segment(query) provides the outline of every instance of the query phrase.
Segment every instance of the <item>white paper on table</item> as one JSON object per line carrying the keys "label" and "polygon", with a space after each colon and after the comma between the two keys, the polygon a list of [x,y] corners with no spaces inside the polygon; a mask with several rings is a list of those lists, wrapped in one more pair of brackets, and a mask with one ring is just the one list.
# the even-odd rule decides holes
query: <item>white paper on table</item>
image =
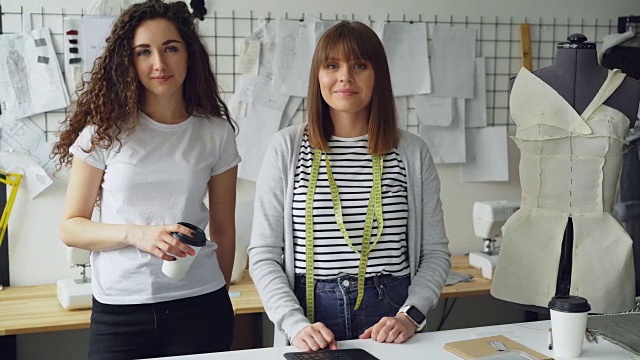
{"label": "white paper on table", "polygon": [[31,199],[35,198],[35,197],[49,187],[53,182],[44,169],[29,156],[23,153],[0,151],[0,163],[6,171],[11,172],[22,173],[23,176],[20,187],[24,187],[27,191]]}
{"label": "white paper on table", "polygon": [[286,105],[281,118],[281,122],[279,128],[282,129],[287,127],[290,125],[293,118],[296,114],[302,102],[303,98],[300,97],[290,96],[288,101]]}
{"label": "white paper on table", "polygon": [[431,65],[433,77],[433,94],[438,96],[470,99],[474,97],[474,75],[476,51],[476,30],[444,25],[434,25],[433,30],[432,42]]}
{"label": "white paper on table", "polygon": [[238,73],[245,74],[258,75],[259,70],[260,56],[260,49],[261,45],[259,41],[243,39],[238,43],[239,50]]}
{"label": "white paper on table", "polygon": [[49,28],[41,28],[28,33],[6,34],[0,35],[0,98],[0,122],[18,119],[53,110],[64,108],[69,105],[69,97],[63,79],[56,53],[54,49]]}
{"label": "white paper on table", "polygon": [[441,97],[433,95],[417,95],[415,98],[415,102],[416,116],[420,124],[420,125],[433,126],[450,126],[453,120],[454,114],[454,99],[450,97]]}
{"label": "white paper on table", "polygon": [[438,164],[464,163],[466,161],[465,118],[465,112],[464,99],[456,99],[455,104],[455,113],[452,122],[449,127],[435,126],[420,126],[420,136],[426,141],[428,145],[435,163]]}
{"label": "white paper on table", "polygon": [[51,150],[51,144],[47,142],[45,131],[29,117],[15,120],[6,120],[0,123],[0,150],[7,152],[23,153],[27,155],[40,166],[44,168],[47,174],[52,175],[55,170],[55,161],[49,157]]}
{"label": "white paper on table", "polygon": [[293,96],[306,97],[308,89],[308,81],[312,57],[315,46],[315,21],[299,21],[295,20],[277,19],[277,26],[275,53],[273,65],[274,80],[272,90]]}
{"label": "white paper on table", "polygon": [[408,23],[390,22],[383,25],[382,30],[382,41],[384,45],[389,65],[394,96],[404,96],[420,94],[427,94],[431,93],[431,80],[427,42],[427,32],[426,23],[422,22]]}
{"label": "white paper on table", "polygon": [[408,122],[408,97],[394,97],[395,103],[398,119],[398,128],[403,130],[407,130]]}
{"label": "white paper on table", "polygon": [[474,99],[466,99],[466,128],[478,128],[487,126],[487,116],[486,93],[486,73],[485,58],[481,57],[475,59],[475,71],[474,94]]}
{"label": "white paper on table", "polygon": [[509,181],[508,163],[507,126],[493,126],[483,128],[467,129],[467,162],[461,166],[460,170],[461,182],[468,182]]}
{"label": "white paper on table", "polygon": [[238,177],[256,182],[264,156],[272,137],[279,129],[282,113],[269,108],[251,105],[247,113],[247,117],[241,119],[237,119],[238,125],[240,130],[236,139],[239,153],[243,160],[239,165],[238,173]]}
{"label": "white paper on table", "polygon": [[110,33],[112,25],[115,21],[115,17],[90,17],[84,16],[81,21],[81,26],[78,37],[78,44],[81,51],[85,72],[90,72],[93,68],[94,63],[97,58],[101,56],[106,46],[106,39]]}

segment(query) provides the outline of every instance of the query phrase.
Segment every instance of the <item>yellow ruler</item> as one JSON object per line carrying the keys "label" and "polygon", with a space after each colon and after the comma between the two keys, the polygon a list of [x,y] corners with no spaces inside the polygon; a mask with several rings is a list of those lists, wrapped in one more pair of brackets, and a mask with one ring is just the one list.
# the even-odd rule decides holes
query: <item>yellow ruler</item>
{"label": "yellow ruler", "polygon": [[0,223],[0,247],[3,241],[6,230],[8,225],[10,214],[15,201],[16,195],[20,185],[22,177],[22,174],[10,173],[0,170],[0,183],[3,183],[12,187],[11,192],[10,192],[5,205]]}

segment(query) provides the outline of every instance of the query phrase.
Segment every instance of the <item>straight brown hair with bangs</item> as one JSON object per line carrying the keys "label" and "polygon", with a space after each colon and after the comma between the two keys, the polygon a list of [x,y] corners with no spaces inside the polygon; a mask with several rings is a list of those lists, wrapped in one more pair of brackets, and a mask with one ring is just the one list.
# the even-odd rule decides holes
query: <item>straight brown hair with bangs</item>
{"label": "straight brown hair with bangs", "polygon": [[372,99],[369,106],[368,139],[369,152],[373,155],[384,155],[397,146],[399,136],[395,103],[393,95],[387,59],[382,43],[374,31],[366,25],[357,21],[341,21],[326,31],[319,40],[313,56],[310,73],[307,101],[307,123],[310,146],[329,152],[328,139],[333,135],[334,129],[330,114],[328,105],[322,96],[319,83],[319,71],[330,59],[341,55],[349,59],[356,59],[366,61],[373,67],[375,78]]}

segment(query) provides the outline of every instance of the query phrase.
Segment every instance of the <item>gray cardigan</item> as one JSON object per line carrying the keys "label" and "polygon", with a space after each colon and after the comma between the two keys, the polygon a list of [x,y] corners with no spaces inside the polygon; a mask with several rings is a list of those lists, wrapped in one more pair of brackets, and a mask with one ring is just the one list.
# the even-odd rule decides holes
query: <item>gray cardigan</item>
{"label": "gray cardigan", "polygon": [[[255,284],[267,314],[276,326],[274,345],[288,345],[286,335],[291,339],[309,323],[292,290],[295,278],[292,221],[292,206],[295,171],[305,125],[287,127],[274,135],[265,154],[256,188],[251,242],[248,249],[250,274]],[[447,238],[445,232],[440,197],[440,184],[437,172],[426,143],[420,137],[402,130],[397,148],[407,171],[408,203],[408,252],[412,279],[405,304],[415,306],[424,314],[437,304],[441,290],[445,283],[451,264]]]}

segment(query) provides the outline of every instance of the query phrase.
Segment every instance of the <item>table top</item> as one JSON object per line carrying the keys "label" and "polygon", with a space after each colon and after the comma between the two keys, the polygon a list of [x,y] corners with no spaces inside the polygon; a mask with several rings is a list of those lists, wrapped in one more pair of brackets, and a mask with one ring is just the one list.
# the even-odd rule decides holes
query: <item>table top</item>
{"label": "table top", "polygon": [[[12,287],[6,287],[0,291],[0,336],[64,330],[83,329],[89,328],[91,309],[79,310],[65,310],[58,301],[55,284]],[[230,286],[230,294],[240,292],[240,296],[230,297],[235,314],[244,314],[265,312],[249,273],[245,272],[239,282]]]}
{"label": "table top", "polygon": [[[69,311],[62,308],[57,299],[55,283],[45,285],[6,287],[0,291],[0,335],[10,335],[89,328],[91,309]],[[464,256],[452,256],[453,270],[462,273],[473,275],[473,282],[453,284],[444,288],[441,295],[442,298],[484,295],[489,294],[490,281],[481,277],[481,271],[468,265],[468,257]],[[241,280],[237,283],[230,286],[230,291],[232,295],[239,292],[241,296],[232,296],[231,300],[234,311],[236,315],[265,312],[254,285],[246,270]]]}
{"label": "table top", "polygon": [[[338,348],[362,348],[380,359],[419,359],[460,360],[461,358],[443,349],[444,343],[492,336],[503,335],[540,353],[552,357],[554,352],[548,349],[548,329],[550,325],[550,320],[543,321],[493,326],[421,333],[417,334],[404,343],[398,344],[378,343],[370,339],[344,341],[338,342]],[[208,354],[168,357],[161,359],[184,360],[284,360],[283,354],[289,352],[300,351],[293,347],[274,347],[269,348],[235,351],[213,354]],[[584,341],[583,353],[581,359],[596,359],[619,360],[640,359],[639,357],[599,336],[597,344]]]}
{"label": "table top", "polygon": [[490,295],[491,280],[482,277],[482,273],[481,269],[474,268],[469,264],[468,255],[463,256],[452,256],[452,271],[467,274],[472,276],[472,281],[459,283],[443,287],[440,298],[447,298],[462,297],[486,295]]}
{"label": "table top", "polygon": [[57,299],[55,284],[13,287],[6,287],[0,291],[0,335],[11,335],[42,332],[63,330],[84,329],[89,327],[91,310],[66,311],[60,304]]}

